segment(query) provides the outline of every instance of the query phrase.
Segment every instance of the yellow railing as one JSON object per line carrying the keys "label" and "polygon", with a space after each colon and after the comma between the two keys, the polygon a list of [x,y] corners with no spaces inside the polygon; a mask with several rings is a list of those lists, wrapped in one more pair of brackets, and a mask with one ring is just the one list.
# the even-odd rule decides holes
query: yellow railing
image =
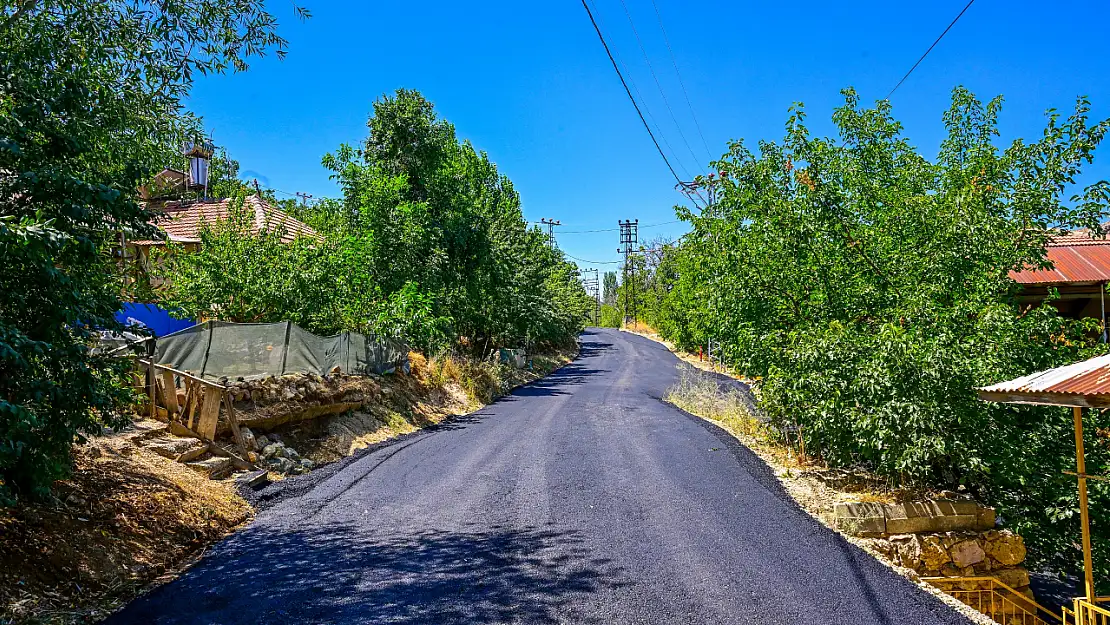
{"label": "yellow railing", "polygon": [[[1002,625],[1047,625],[1061,623],[1061,618],[1029,597],[1017,591],[993,577],[951,577],[922,578],[927,582],[972,608],[986,615]],[[1110,625],[1108,621],[1096,625]]]}
{"label": "yellow railing", "polygon": [[1072,610],[1064,609],[1064,625],[1110,625],[1110,610],[1098,604],[1110,604],[1110,597],[1098,597],[1093,602],[1082,598],[1074,599]]}

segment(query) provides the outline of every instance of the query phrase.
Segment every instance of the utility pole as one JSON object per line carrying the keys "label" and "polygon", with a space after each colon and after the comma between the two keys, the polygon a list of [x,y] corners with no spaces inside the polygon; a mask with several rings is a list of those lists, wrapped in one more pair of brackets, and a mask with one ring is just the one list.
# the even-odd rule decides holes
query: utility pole
{"label": "utility pole", "polygon": [[295,195],[300,198],[302,203],[302,207],[306,206],[307,199],[312,199],[314,196],[310,194],[300,192],[296,192]]}
{"label": "utility pole", "polygon": [[551,247],[557,247],[554,235],[554,227],[562,225],[560,221],[545,218],[541,218],[540,223],[547,226],[548,234],[548,242]]}
{"label": "utility pole", "polygon": [[[626,220],[622,221],[618,220],[621,247],[617,251],[624,254],[624,267],[623,271],[625,290],[625,320],[636,321],[635,277],[634,248],[638,241],[638,220]],[[631,310],[631,316],[628,315]],[[629,278],[631,273],[631,281]]]}
{"label": "utility pole", "polygon": [[255,188],[256,192],[256,194],[260,199],[261,197],[260,186],[258,181],[256,177],[253,180],[253,184]]}
{"label": "utility pole", "polygon": [[584,278],[583,284],[586,289],[588,294],[592,296],[595,300],[595,305],[594,326],[599,325],[600,305],[600,294],[599,269],[588,269],[581,272],[587,275],[593,273],[593,278]]}

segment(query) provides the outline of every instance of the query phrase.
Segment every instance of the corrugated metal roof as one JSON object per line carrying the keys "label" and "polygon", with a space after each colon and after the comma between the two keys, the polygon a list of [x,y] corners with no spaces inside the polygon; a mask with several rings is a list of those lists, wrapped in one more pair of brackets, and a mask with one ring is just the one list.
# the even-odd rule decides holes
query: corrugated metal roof
{"label": "corrugated metal roof", "polygon": [[1083,396],[1110,395],[1110,354],[1077,363],[1034,373],[977,390],[987,393],[1009,393],[1023,395],[1037,395],[1041,394],[1060,395],[1079,395]]}
{"label": "corrugated metal roof", "polygon": [[[168,204],[162,208],[162,212],[154,221],[155,225],[165,232],[170,241],[185,243],[200,243],[200,230],[205,224],[212,225],[220,221],[227,221],[230,216],[229,200],[225,199],[217,202],[201,202],[185,205]],[[244,199],[243,209],[253,212],[249,231],[254,235],[264,230],[273,230],[280,227],[283,231],[281,239],[285,244],[291,242],[298,236],[306,236],[319,241],[323,238],[312,228],[277,209],[255,195]],[[134,241],[139,245],[149,245],[162,243],[157,241]]]}
{"label": "corrugated metal roof", "polygon": [[1049,270],[1031,269],[1010,272],[1010,278],[1021,284],[1054,284],[1110,281],[1110,241],[1099,241],[1075,245],[1050,245],[1046,250],[1047,259],[1053,263],[1054,268]]}

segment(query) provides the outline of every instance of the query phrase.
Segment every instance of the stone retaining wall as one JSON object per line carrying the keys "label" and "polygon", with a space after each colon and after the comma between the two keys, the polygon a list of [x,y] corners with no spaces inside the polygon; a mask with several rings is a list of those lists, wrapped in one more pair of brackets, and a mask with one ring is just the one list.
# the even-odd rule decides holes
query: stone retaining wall
{"label": "stone retaining wall", "polygon": [[[894,564],[913,570],[923,577],[993,577],[1032,599],[1027,570],[1021,566],[1026,556],[1026,549],[1022,537],[1008,530],[995,529],[995,511],[969,500],[936,500],[905,504],[861,503],[838,504],[834,510],[835,525],[840,530],[859,537]],[[975,587],[976,583],[968,582],[963,585]]]}
{"label": "stone retaining wall", "polygon": [[[330,414],[336,414],[361,407],[368,402],[381,400],[383,392],[378,375],[358,376],[336,373],[322,376],[314,373],[301,373],[250,380],[219,380],[227,387],[241,425],[264,431],[289,423],[311,419]],[[221,430],[225,430],[228,424],[221,422]]]}

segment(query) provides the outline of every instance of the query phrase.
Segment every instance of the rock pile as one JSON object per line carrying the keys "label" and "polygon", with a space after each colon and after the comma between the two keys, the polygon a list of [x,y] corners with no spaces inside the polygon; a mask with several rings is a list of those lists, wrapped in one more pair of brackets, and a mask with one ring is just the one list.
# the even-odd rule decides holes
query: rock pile
{"label": "rock pile", "polygon": [[[1008,530],[990,530],[982,533],[970,532],[953,532],[918,534],[897,534],[882,538],[873,538],[868,540],[874,548],[896,564],[913,570],[925,577],[972,577],[991,576],[1028,596],[1029,573],[1020,566],[1025,559],[1026,550],[1022,537]],[[966,590],[973,590],[977,585],[968,581]]]}
{"label": "rock pile", "polygon": [[[220,380],[226,387],[235,408],[240,424],[260,430],[269,430],[285,424],[343,412],[359,408],[372,401],[381,400],[383,393],[379,375],[357,376],[334,373],[322,376],[314,373],[301,373],[249,380]],[[226,431],[228,423],[221,421],[220,425],[221,431]]]}
{"label": "rock pile", "polygon": [[258,454],[259,462],[271,471],[282,474],[300,474],[312,470],[316,465],[312,460],[303,458],[295,449],[286,445],[277,434],[263,435],[256,436],[249,428],[242,428],[241,433],[249,452]]}
{"label": "rock pile", "polygon": [[377,376],[355,376],[337,373],[322,376],[314,373],[298,373],[250,380],[233,380],[221,379],[220,382],[228,387],[228,392],[237,409],[249,410],[278,403],[297,402],[312,405],[366,401],[381,392],[376,380]]}

